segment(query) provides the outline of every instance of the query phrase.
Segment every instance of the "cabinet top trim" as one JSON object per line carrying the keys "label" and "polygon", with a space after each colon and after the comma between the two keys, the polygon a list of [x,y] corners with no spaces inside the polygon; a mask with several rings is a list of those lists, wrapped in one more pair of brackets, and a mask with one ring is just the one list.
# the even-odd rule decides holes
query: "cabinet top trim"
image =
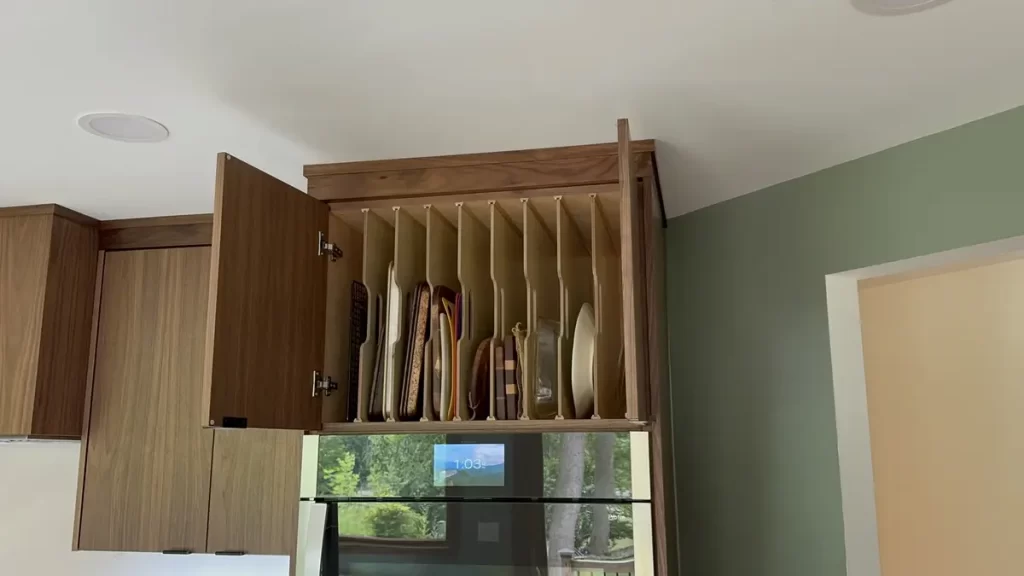
{"label": "cabinet top trim", "polygon": [[100,235],[100,249],[108,251],[201,246],[212,245],[213,214],[195,214],[190,215],[116,220],[103,221],[99,223]]}
{"label": "cabinet top trim", "polygon": [[40,215],[54,215],[87,226],[94,227],[98,226],[98,221],[90,217],[57,204],[41,204],[39,205],[32,205],[8,207],[0,207],[0,218],[7,217],[29,216]]}
{"label": "cabinet top trim", "polygon": [[[595,144],[591,145],[517,151],[305,166],[309,195],[324,202],[344,204],[365,203],[369,201],[394,201],[404,203],[430,202],[439,197],[464,196],[463,200],[488,199],[496,194],[505,197],[521,197],[535,190],[568,189],[618,183],[618,144]],[[655,143],[652,139],[632,142],[631,151],[636,174],[644,175],[653,172]]]}
{"label": "cabinet top trim", "polygon": [[[447,168],[525,162],[566,160],[599,156],[615,156],[618,152],[618,143],[607,143],[507,151],[436,156],[305,165],[304,174],[307,178],[318,176],[440,168]],[[632,150],[636,153],[652,153],[655,149],[655,139],[632,141]]]}

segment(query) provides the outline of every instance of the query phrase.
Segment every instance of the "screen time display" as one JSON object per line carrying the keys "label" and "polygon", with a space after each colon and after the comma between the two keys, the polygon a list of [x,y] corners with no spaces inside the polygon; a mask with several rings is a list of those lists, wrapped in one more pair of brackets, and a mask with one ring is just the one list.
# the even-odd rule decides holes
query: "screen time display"
{"label": "screen time display", "polygon": [[434,448],[434,485],[438,487],[461,486],[504,486],[505,479],[504,468],[504,444],[436,444]]}

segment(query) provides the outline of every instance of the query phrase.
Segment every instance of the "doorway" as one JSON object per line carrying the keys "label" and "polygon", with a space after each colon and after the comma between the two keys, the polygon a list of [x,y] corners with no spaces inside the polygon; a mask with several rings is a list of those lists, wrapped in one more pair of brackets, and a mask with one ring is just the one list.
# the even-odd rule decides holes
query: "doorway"
{"label": "doorway", "polygon": [[1024,440],[1024,308],[1024,259],[1018,239],[826,277],[848,568],[850,574],[896,576],[1024,573],[1024,556],[1018,543],[1024,534]]}

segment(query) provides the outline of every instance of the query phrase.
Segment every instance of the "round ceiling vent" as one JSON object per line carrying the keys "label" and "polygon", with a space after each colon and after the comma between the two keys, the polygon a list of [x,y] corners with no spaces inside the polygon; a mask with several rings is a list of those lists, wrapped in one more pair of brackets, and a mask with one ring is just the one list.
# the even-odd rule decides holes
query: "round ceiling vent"
{"label": "round ceiling vent", "polygon": [[91,113],[80,116],[77,122],[80,127],[91,134],[118,141],[134,143],[153,143],[165,140],[170,136],[167,128],[159,122],[143,116],[119,113]]}
{"label": "round ceiling vent", "polygon": [[863,12],[874,15],[900,15],[923,11],[951,1],[952,0],[852,0],[854,7]]}

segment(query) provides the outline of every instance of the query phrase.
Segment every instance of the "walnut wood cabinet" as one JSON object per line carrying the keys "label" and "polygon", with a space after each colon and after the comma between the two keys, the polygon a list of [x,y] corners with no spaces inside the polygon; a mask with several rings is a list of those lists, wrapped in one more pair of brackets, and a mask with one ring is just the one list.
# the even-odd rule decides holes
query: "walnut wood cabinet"
{"label": "walnut wood cabinet", "polygon": [[56,205],[0,208],[0,436],[80,437],[89,355],[89,342],[98,239],[96,221]]}
{"label": "walnut wood cabinet", "polygon": [[[661,302],[647,297],[663,263],[653,259],[651,241],[663,223],[653,141],[631,141],[627,122],[621,119],[616,143],[470,155],[306,166],[308,195],[226,153],[218,157],[212,235],[212,261],[201,422],[209,427],[285,429],[339,433],[569,431],[647,430],[657,418],[651,407],[651,377],[662,378],[658,327],[649,320],[662,314]],[[540,319],[551,319],[570,329],[585,302],[596,312],[593,414],[576,415],[568,398],[572,330],[563,328],[559,343],[557,410],[541,415],[524,401],[519,419],[496,420],[493,380],[487,420],[470,420],[464,397],[453,399],[454,416],[430,414],[426,389],[421,395],[423,417],[403,421],[393,414],[375,423],[366,416],[376,343],[371,336],[349,351],[352,281],[361,281],[368,291],[367,334],[374,333],[381,300],[391,289],[408,296],[418,283],[445,284],[467,295],[463,317],[471,319],[457,339],[460,381],[468,381],[473,352],[484,340],[507,337],[518,322],[526,328],[524,388],[535,380],[532,343]],[[383,362],[396,364],[387,374],[401,374],[400,355],[388,347]],[[393,286],[387,286],[389,266],[393,269]]]}
{"label": "walnut wood cabinet", "polygon": [[91,383],[85,417],[74,541],[74,549],[179,553],[290,554],[296,531],[301,433],[289,431],[264,431],[241,435],[236,431],[203,429],[196,420],[201,406],[203,361],[211,250],[208,246],[111,251],[101,253]]}

